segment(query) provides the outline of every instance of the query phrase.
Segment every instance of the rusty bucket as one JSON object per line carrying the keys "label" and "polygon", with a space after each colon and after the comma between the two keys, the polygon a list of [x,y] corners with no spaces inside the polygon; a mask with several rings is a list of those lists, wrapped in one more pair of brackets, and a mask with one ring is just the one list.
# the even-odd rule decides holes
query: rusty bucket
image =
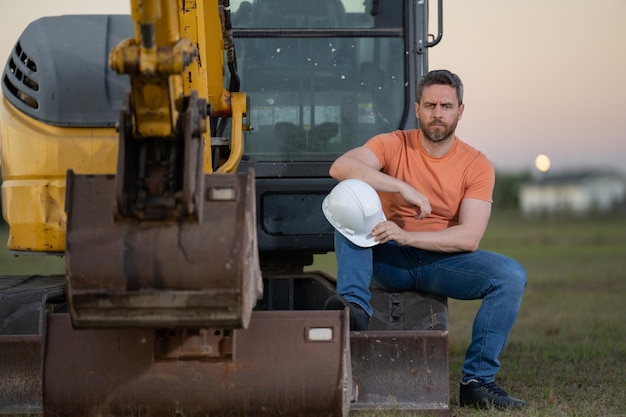
{"label": "rusty bucket", "polygon": [[251,312],[262,291],[262,281],[258,257],[255,216],[254,173],[249,173],[205,175],[201,216],[190,218],[144,221],[118,216],[115,207],[115,177],[111,175],[68,175],[67,207],[68,213],[66,255],[66,270],[68,298],[72,322],[75,327],[247,327]]}

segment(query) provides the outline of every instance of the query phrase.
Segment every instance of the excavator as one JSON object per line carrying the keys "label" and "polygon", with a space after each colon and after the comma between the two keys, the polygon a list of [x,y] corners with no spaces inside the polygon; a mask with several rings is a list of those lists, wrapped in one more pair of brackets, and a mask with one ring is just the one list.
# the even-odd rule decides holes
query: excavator
{"label": "excavator", "polygon": [[9,229],[7,249],[17,256],[40,254],[64,257],[65,274],[0,276],[0,415],[82,416],[341,416],[401,411],[407,415],[449,415],[447,299],[419,292],[389,293],[372,287],[374,314],[368,331],[349,331],[349,311],[324,311],[324,301],[335,292],[333,275],[317,269],[315,261],[333,254],[333,229],[321,212],[321,202],[337,182],[328,176],[329,165],[340,154],[380,132],[418,126],[412,111],[417,81],[428,69],[428,50],[442,38],[442,0],[436,4],[437,36],[428,33],[430,14],[428,0],[130,0],[130,15],[68,15],[44,17],[31,23],[19,37],[4,67],[0,111],[0,159],[2,174],[2,212]]}

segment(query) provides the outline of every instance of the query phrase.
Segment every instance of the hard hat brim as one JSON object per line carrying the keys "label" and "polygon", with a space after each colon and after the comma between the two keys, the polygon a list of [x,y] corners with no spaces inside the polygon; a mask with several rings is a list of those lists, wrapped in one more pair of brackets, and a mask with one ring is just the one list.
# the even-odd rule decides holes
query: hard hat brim
{"label": "hard hat brim", "polygon": [[[380,243],[380,242],[374,240],[374,238],[370,231],[367,235],[347,233],[336,221],[329,212],[327,208],[328,207],[327,202],[328,196],[324,198],[322,205],[322,209],[323,213],[327,220],[333,227],[336,230],[354,244],[360,247],[372,247]],[[381,219],[379,223],[386,221],[385,215],[381,211]]]}
{"label": "hard hat brim", "polygon": [[345,233],[340,229],[336,229],[345,237],[349,240],[354,244],[358,246],[363,248],[372,247],[379,244],[380,242],[374,240],[374,238],[371,233],[365,236],[355,235],[349,235]]}

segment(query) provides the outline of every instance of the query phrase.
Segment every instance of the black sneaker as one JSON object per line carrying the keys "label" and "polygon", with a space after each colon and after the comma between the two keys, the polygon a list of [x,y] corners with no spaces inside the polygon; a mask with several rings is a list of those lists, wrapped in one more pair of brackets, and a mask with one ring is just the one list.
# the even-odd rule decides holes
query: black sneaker
{"label": "black sneaker", "polygon": [[324,306],[324,310],[342,310],[346,307],[349,307],[350,311],[350,331],[365,331],[368,327],[370,318],[366,311],[358,304],[346,301],[340,294],[334,294],[327,299]]}
{"label": "black sneaker", "polygon": [[528,406],[528,403],[510,396],[502,389],[493,382],[482,384],[473,379],[465,383],[461,383],[460,388],[459,403],[462,408],[468,406],[482,408],[522,408]]}

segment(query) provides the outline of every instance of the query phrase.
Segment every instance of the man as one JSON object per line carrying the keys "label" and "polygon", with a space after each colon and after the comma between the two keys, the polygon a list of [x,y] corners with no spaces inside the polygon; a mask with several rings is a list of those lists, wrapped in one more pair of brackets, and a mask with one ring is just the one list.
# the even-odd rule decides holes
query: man
{"label": "man", "polygon": [[372,312],[369,287],[372,281],[376,286],[392,291],[420,290],[457,299],[483,299],[474,321],[472,339],[466,353],[460,390],[460,406],[525,407],[525,402],[511,397],[494,383],[495,377],[500,367],[499,359],[517,315],[526,283],[526,272],[518,262],[503,255],[477,249],[490,217],[495,176],[493,166],[485,156],[455,136],[455,129],[464,112],[462,83],[458,76],[446,70],[436,70],[425,75],[418,84],[415,111],[421,127],[417,130],[397,131],[375,136],[363,146],[351,150],[338,158],[330,168],[330,175],[338,180],[359,179],[369,184],[379,193],[387,220],[374,227],[372,234],[378,245],[365,248],[357,246],[339,232],[335,232],[335,249],[338,265],[337,294],[327,300],[326,309],[351,308],[352,330],[366,330]]}

